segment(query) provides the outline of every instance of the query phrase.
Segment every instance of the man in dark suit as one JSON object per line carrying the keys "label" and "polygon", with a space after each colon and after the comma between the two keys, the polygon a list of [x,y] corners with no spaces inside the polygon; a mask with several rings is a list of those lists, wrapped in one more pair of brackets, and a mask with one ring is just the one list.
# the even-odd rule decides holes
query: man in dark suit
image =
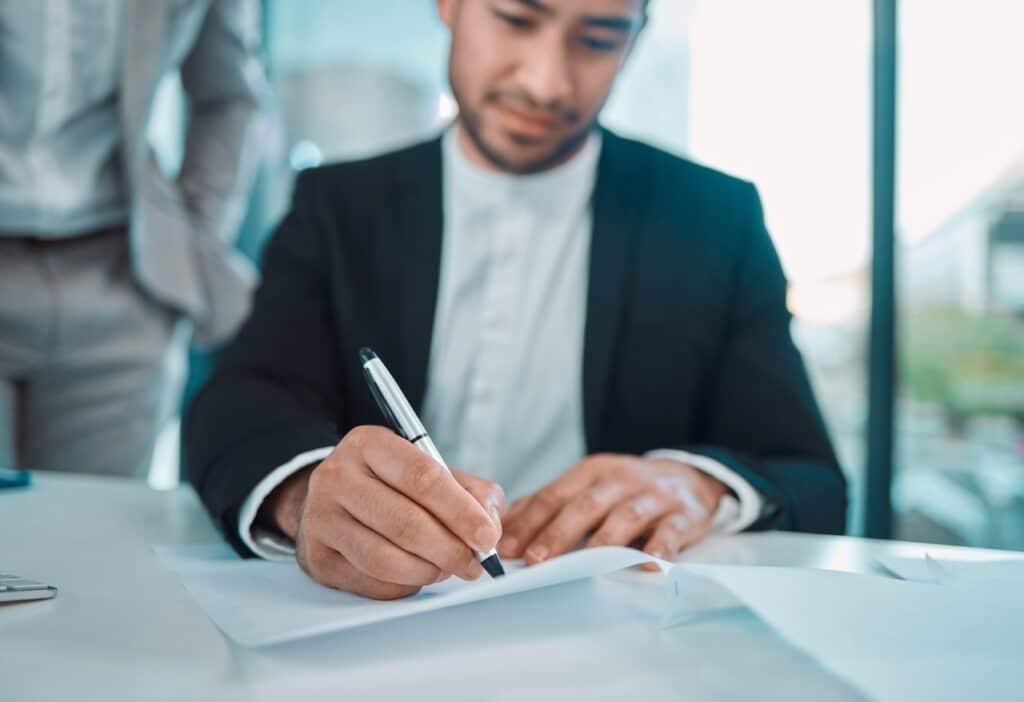
{"label": "man in dark suit", "polygon": [[[598,128],[596,118],[647,17],[644,0],[437,0],[440,15],[451,31],[450,80],[461,116],[442,138],[366,161],[314,169],[299,176],[292,209],[268,247],[255,309],[187,418],[184,447],[190,478],[221,529],[241,553],[292,559],[323,584],[378,598],[401,597],[452,573],[471,579],[482,573],[471,548],[540,563],[580,544],[633,544],[668,559],[709,532],[771,527],[837,534],[845,524],[845,485],[790,333],[785,280],[751,185]],[[452,475],[380,424],[383,420],[363,380],[358,348],[371,345],[388,364],[449,462],[462,468]],[[518,499],[506,510],[500,485]]]}

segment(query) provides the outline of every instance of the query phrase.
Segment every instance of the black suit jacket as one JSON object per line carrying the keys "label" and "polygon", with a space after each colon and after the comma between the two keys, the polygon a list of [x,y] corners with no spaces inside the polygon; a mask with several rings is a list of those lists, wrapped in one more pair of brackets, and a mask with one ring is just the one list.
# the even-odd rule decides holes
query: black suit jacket
{"label": "black suit jacket", "polygon": [[[587,451],[640,454],[654,448],[678,447],[714,458],[738,472],[766,497],[766,508],[755,526],[839,534],[845,525],[845,485],[789,328],[784,274],[763,222],[759,199],[752,185],[605,131],[594,195],[582,382]],[[237,514],[246,496],[267,473],[304,451],[334,444],[353,426],[383,422],[363,379],[357,350],[366,344],[379,352],[416,408],[424,399],[443,233],[441,141],[435,140],[372,159],[303,171],[297,182],[292,209],[269,244],[263,260],[264,276],[249,317],[187,415],[183,452],[189,477],[228,541],[245,554],[236,532]]]}

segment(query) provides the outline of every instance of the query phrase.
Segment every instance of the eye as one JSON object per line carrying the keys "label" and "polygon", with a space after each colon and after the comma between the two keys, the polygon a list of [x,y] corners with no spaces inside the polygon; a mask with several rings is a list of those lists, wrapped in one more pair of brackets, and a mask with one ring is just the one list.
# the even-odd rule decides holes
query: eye
{"label": "eye", "polygon": [[534,21],[526,17],[511,14],[495,10],[494,13],[500,20],[508,25],[517,29],[528,29],[534,26]]}
{"label": "eye", "polygon": [[614,40],[601,39],[592,37],[583,37],[582,42],[585,47],[592,50],[600,52],[611,52],[617,50],[619,47],[619,42]]}

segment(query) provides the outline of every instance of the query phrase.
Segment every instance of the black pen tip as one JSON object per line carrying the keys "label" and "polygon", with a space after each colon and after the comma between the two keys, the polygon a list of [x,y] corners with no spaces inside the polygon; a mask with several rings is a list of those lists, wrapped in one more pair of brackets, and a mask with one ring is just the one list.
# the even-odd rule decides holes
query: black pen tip
{"label": "black pen tip", "polygon": [[505,571],[501,562],[497,554],[494,554],[480,562],[482,566],[489,575],[493,578],[497,578],[505,575]]}
{"label": "black pen tip", "polygon": [[371,349],[367,347],[362,347],[359,351],[360,358],[363,364],[378,358],[375,352]]}

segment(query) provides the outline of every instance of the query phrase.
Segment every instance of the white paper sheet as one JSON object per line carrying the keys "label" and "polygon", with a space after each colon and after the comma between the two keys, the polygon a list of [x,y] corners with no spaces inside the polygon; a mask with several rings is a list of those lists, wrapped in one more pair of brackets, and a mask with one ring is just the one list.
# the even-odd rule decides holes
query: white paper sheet
{"label": "white paper sheet", "polygon": [[[904,702],[909,700],[1020,699],[1019,674],[1024,668],[1024,599],[1019,596],[1019,581],[1005,578],[958,587],[895,580],[886,577],[804,569],[751,566],[658,563],[668,571],[668,603],[663,624],[685,623],[693,608],[687,600],[697,578],[708,578],[731,592],[788,640],[871,698]],[[377,602],[321,587],[307,578],[295,564],[239,560],[223,548],[158,548],[159,559],[176,574],[215,623],[231,638],[246,646],[264,646],[563,583],[622,569],[651,559],[632,549],[604,548],[576,552],[530,568],[510,566],[506,578],[465,583],[452,579],[399,602]],[[746,671],[754,675],[771,671]]]}
{"label": "white paper sheet", "polygon": [[670,581],[682,580],[699,573],[716,581],[729,590],[792,643],[874,699],[899,701],[916,700],[1021,700],[1020,674],[1024,669],[1024,598],[1019,596],[1019,587],[1008,587],[1006,581],[961,587],[951,587],[839,572],[770,567],[688,565],[670,572]]}
{"label": "white paper sheet", "polygon": [[159,547],[155,550],[164,566],[176,572],[186,588],[223,632],[242,645],[252,647],[264,646],[352,628],[435,610],[559,584],[619,570],[651,560],[646,554],[632,549],[609,547],[579,551],[530,568],[515,562],[505,562],[507,576],[496,579],[483,577],[473,582],[464,582],[454,577],[430,587],[407,599],[390,602],[380,602],[320,586],[308,578],[294,562],[276,562],[237,559],[224,548],[203,546],[199,547]]}
{"label": "white paper sheet", "polygon": [[995,581],[1005,579],[1015,579],[1024,585],[1024,558],[1018,555],[996,560],[971,561],[942,559],[934,559],[930,557],[880,556],[875,559],[877,563],[890,572],[904,579],[919,582],[950,584],[967,584],[973,582]]}

